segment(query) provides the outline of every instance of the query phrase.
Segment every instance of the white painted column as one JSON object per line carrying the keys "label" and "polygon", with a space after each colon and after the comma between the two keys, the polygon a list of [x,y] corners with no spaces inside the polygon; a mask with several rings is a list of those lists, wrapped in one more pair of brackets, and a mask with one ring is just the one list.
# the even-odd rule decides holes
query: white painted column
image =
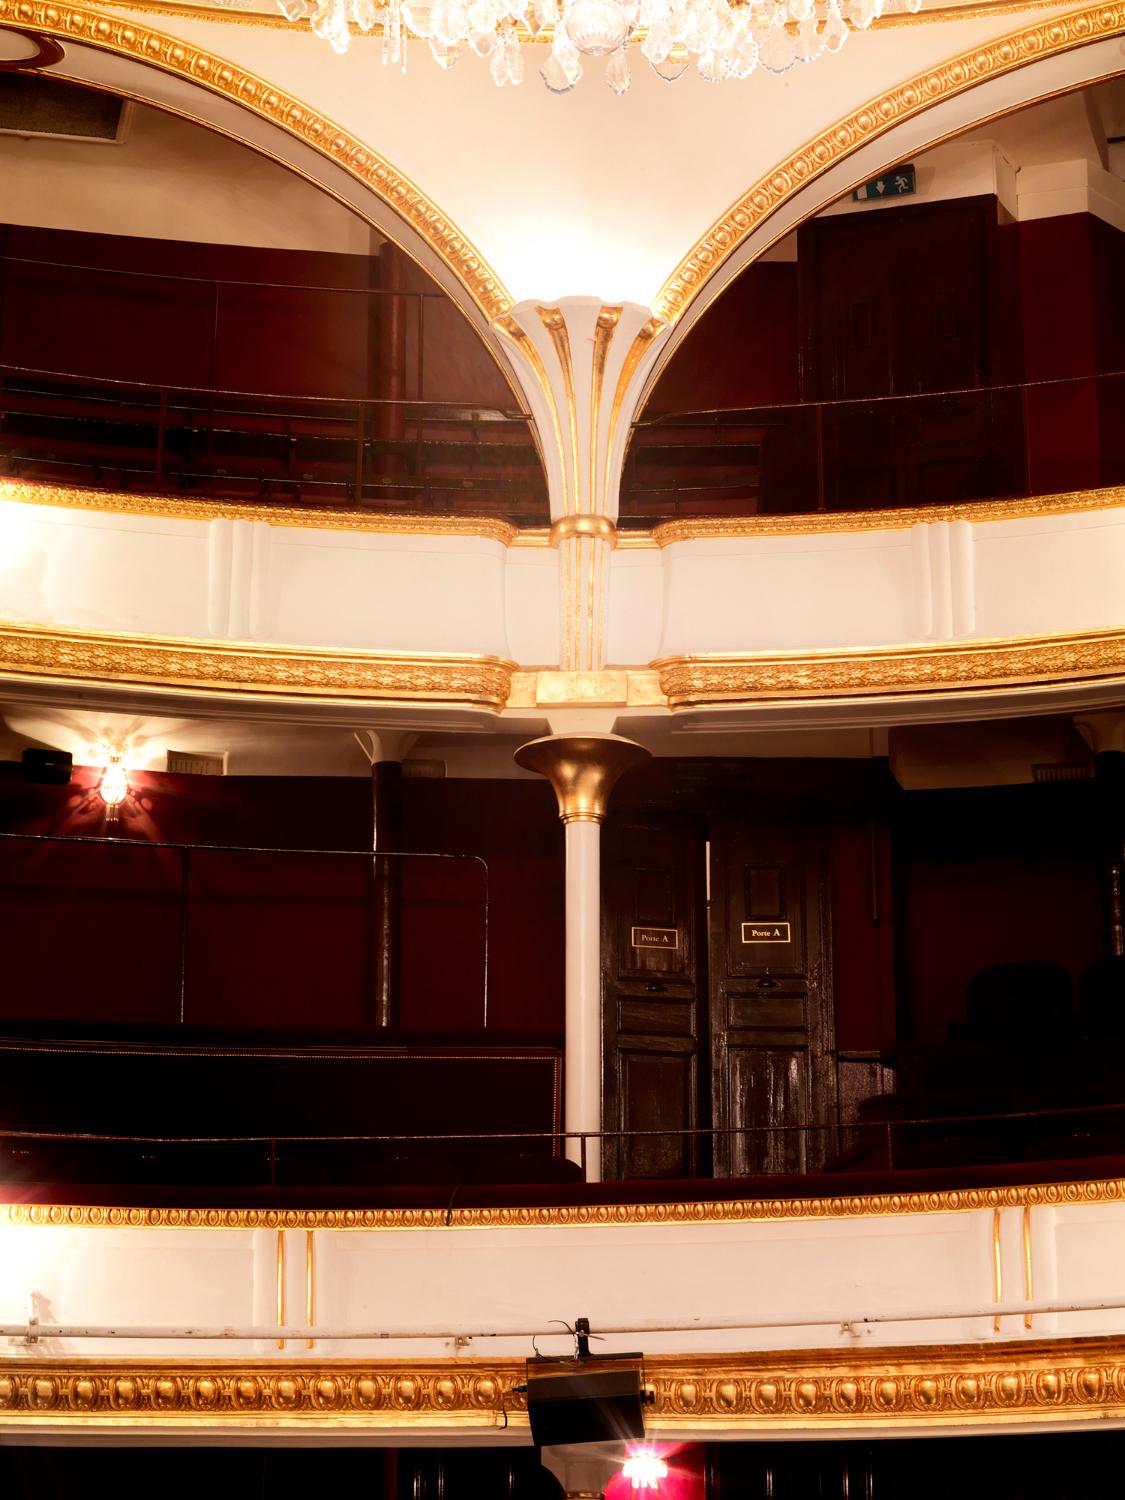
{"label": "white painted column", "polygon": [[[621,774],[648,759],[649,751],[629,740],[615,735],[555,736],[528,742],[515,753],[519,765],[547,776],[555,791],[565,831],[566,878],[565,887],[565,974],[564,1129],[568,1132],[601,1131],[602,1025],[600,939],[600,834],[610,795]],[[601,1181],[601,1151],[599,1141],[586,1142],[586,1181]],[[567,1142],[566,1156],[577,1163],[582,1160],[582,1140]]]}
{"label": "white painted column", "polygon": [[608,1443],[575,1444],[543,1448],[542,1463],[561,1483],[567,1500],[602,1500],[608,1485],[618,1472],[626,1454],[625,1444]]}
{"label": "white painted column", "polygon": [[[600,822],[576,819],[565,824],[566,866],[566,928],[564,1120],[567,1131],[599,1131],[601,1127],[602,1044],[600,939]],[[588,1140],[585,1149],[586,1181],[601,1181],[601,1141]],[[567,1142],[567,1155],[573,1160],[582,1161],[581,1140]]]}

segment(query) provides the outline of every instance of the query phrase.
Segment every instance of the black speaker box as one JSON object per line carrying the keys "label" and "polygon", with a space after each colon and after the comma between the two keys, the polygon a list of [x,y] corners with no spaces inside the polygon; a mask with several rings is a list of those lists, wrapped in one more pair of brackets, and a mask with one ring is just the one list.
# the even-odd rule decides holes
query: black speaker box
{"label": "black speaker box", "polygon": [[641,1361],[627,1357],[621,1360],[529,1361],[527,1368],[527,1404],[533,1440],[540,1447],[594,1442],[640,1440],[644,1435]]}
{"label": "black speaker box", "polygon": [[60,749],[24,749],[22,756],[22,767],[24,780],[33,783],[55,785],[65,785],[70,782],[72,773],[72,755]]}

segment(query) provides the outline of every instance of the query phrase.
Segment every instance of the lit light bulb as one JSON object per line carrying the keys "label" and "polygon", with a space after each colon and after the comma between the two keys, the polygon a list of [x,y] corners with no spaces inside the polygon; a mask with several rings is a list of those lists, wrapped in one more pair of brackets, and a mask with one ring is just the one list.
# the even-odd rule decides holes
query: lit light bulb
{"label": "lit light bulb", "polygon": [[650,1451],[638,1451],[627,1459],[622,1470],[623,1476],[629,1479],[634,1490],[657,1490],[661,1481],[667,1477],[668,1467],[664,1459]]}
{"label": "lit light bulb", "polygon": [[130,789],[127,774],[119,756],[111,754],[98,784],[98,791],[106,807],[108,821],[116,821],[118,809],[129,793]]}

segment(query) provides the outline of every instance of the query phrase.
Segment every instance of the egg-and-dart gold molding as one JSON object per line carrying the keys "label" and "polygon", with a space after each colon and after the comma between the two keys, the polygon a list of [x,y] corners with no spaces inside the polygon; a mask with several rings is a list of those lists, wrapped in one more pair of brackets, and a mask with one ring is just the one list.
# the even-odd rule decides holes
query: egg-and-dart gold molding
{"label": "egg-and-dart gold molding", "polygon": [[0,622],[0,678],[61,679],[77,683],[131,684],[283,698],[358,698],[372,702],[422,702],[475,707],[498,713],[506,705],[515,664],[490,656],[358,652],[101,633]]}
{"label": "egg-and-dart gold molding", "polygon": [[510,546],[519,532],[515,524],[497,518],[419,513],[378,514],[364,509],[305,507],[180,498],[154,494],[89,490],[63,486],[0,479],[0,499],[40,506],[193,521],[226,519],[262,522],[274,527],[407,535],[461,536],[485,538]]}
{"label": "egg-and-dart gold molding", "polygon": [[777,652],[748,655],[676,656],[652,663],[671,708],[680,710],[725,703],[815,697],[893,695],[995,688],[1125,676],[1125,628],[1036,637],[966,641],[871,649]]}
{"label": "egg-and-dart gold molding", "polygon": [[597,1227],[768,1222],[968,1212],[1001,1208],[1125,1203],[1125,1179],[1101,1179],[1080,1182],[797,1198],[473,1208],[342,1208],[338,1209],[157,1207],[0,1202],[0,1224],[74,1228],[269,1229],[323,1229],[341,1231],[378,1231],[515,1228]]}
{"label": "egg-and-dart gold molding", "polygon": [[411,180],[400,173],[373,148],[292,95],[244,69],[175,36],[148,28],[131,19],[54,0],[0,0],[0,23],[23,27],[141,60],[229,98],[314,148],[355,177],[387,204],[435,252],[472,297],[488,322],[512,306],[512,297],[488,262]]}
{"label": "egg-and-dart gold molding", "polygon": [[765,536],[780,536],[910,529],[914,525],[962,520],[982,524],[1119,508],[1125,505],[1125,486],[1111,486],[1088,490],[921,507],[782,515],[756,515],[740,517],[696,517],[671,520],[657,524],[650,533],[654,544],[662,548],[683,541]]}
{"label": "egg-and-dart gold molding", "polygon": [[[653,1396],[647,1422],[660,1431],[692,1430],[741,1431],[879,1429],[1101,1420],[1125,1416],[1125,1338],[1114,1337],[1029,1341],[990,1347],[980,1343],[857,1350],[646,1357],[645,1376]],[[96,1426],[252,1426],[476,1428],[528,1427],[525,1398],[514,1389],[526,1379],[524,1361],[199,1360],[42,1358],[31,1355],[0,1360],[0,1424],[34,1429],[83,1422]]]}
{"label": "egg-and-dart gold molding", "polygon": [[1125,32],[1125,0],[1114,0],[1057,16],[970,49],[903,82],[845,116],[770,171],[723,214],[684,257],[656,296],[653,310],[671,323],[677,322],[712,275],[740,244],[789,198],[840,161],[906,119],[979,84],[1045,58]]}
{"label": "egg-and-dart gold molding", "polygon": [[[101,4],[140,12],[222,24],[290,29],[295,25],[279,13],[202,5],[180,4],[173,0],[100,0]],[[883,15],[871,23],[870,30],[922,25],[942,21],[986,18],[991,16],[1047,8],[1057,8],[1058,0],[972,0],[968,3],[926,7],[917,12],[903,12]],[[517,27],[517,33],[522,43],[547,42],[551,39],[549,32],[532,33],[528,27]],[[376,24],[369,33],[353,32],[353,42],[381,39],[382,28]]]}

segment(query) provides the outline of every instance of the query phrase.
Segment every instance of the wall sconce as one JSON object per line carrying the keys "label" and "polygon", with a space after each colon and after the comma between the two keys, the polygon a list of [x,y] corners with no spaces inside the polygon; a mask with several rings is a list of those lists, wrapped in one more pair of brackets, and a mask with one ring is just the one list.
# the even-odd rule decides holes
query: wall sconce
{"label": "wall sconce", "polygon": [[668,1476],[668,1466],[664,1459],[650,1450],[637,1450],[628,1457],[622,1468],[622,1475],[631,1481],[632,1490],[658,1490],[660,1482]]}
{"label": "wall sconce", "polygon": [[117,822],[119,808],[130,792],[129,780],[124,766],[119,755],[111,753],[98,784],[98,791],[105,805],[107,823]]}

